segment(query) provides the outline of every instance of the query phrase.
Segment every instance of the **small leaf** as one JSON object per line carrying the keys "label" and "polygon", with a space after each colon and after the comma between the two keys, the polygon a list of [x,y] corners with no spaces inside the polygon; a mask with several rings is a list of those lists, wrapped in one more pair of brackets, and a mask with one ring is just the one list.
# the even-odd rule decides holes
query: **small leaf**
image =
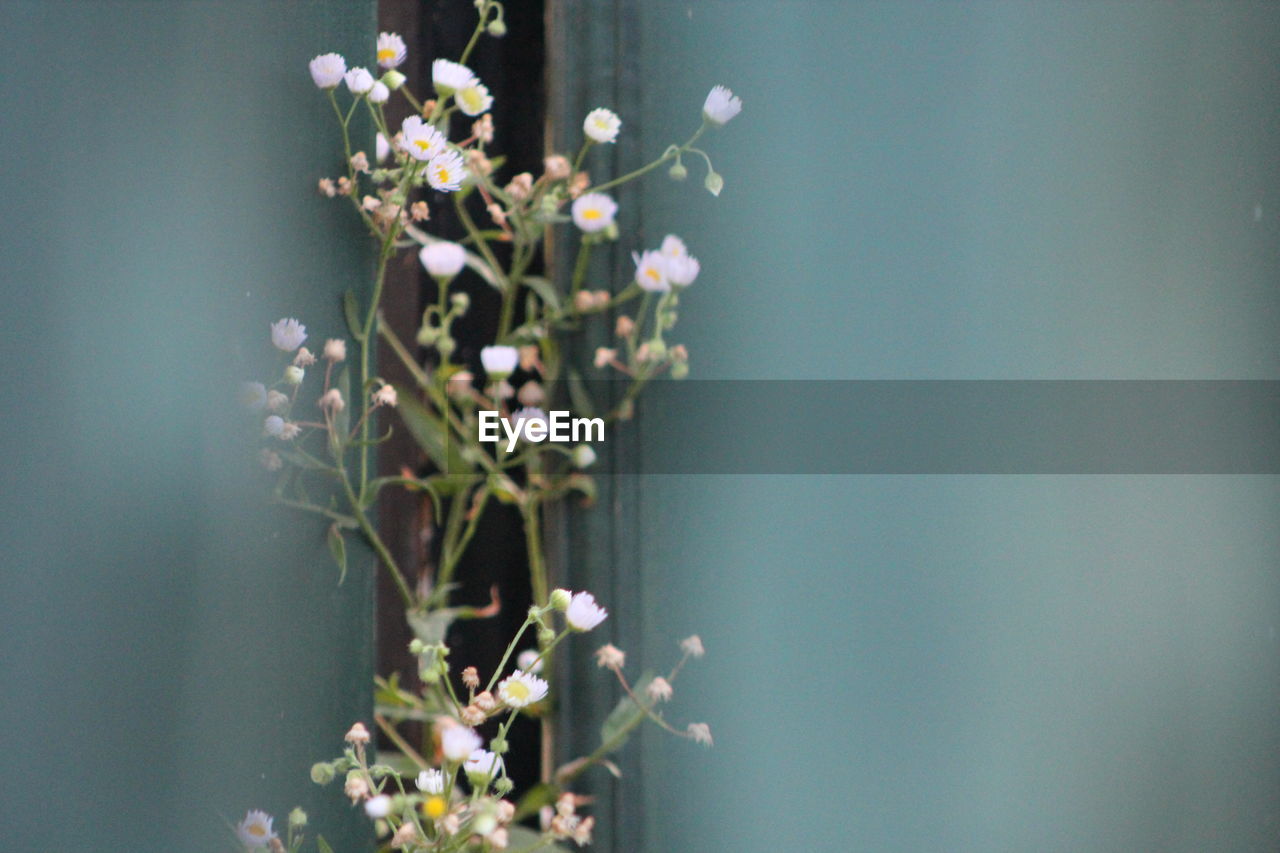
{"label": "small leaf", "polygon": [[509,845],[512,850],[529,849],[536,849],[540,851],[550,851],[550,853],[570,853],[569,849],[557,843],[544,843],[542,835],[523,826],[509,826],[508,831]]}
{"label": "small leaf", "polygon": [[473,468],[464,458],[456,442],[450,435],[445,422],[427,409],[410,389],[396,385],[399,401],[397,408],[400,416],[424,453],[443,474],[471,474]]}
{"label": "small leaf", "polygon": [[363,330],[358,317],[358,308],[356,295],[353,290],[348,290],[344,293],[343,302],[343,308],[346,321],[350,332],[357,341],[363,341]]}
{"label": "small leaf", "polygon": [[458,617],[456,608],[446,608],[434,611],[428,614],[409,612],[406,617],[415,636],[425,644],[443,644],[449,627]]}
{"label": "small leaf", "polygon": [[545,278],[538,276],[526,276],[521,280],[532,290],[554,311],[559,311],[561,304],[561,295],[552,282]]}
{"label": "small leaf", "polygon": [[[625,743],[629,736],[630,731],[636,727],[647,714],[628,696],[624,695],[606,719],[601,728],[601,736],[602,744],[611,745],[611,751],[615,750]],[[647,672],[633,686],[632,693],[642,697],[653,675]],[[618,738],[617,742],[613,744],[614,738]]]}
{"label": "small leaf", "polygon": [[347,571],[347,556],[344,538],[336,523],[330,526],[328,533],[328,544],[330,552],[340,571],[339,586],[344,582]]}
{"label": "small leaf", "polygon": [[595,418],[595,408],[589,392],[580,373],[575,369],[570,369],[568,373],[568,389],[573,410],[580,416],[590,418]]}
{"label": "small leaf", "polygon": [[317,836],[317,847],[318,853],[334,853],[332,848],[323,836]]}

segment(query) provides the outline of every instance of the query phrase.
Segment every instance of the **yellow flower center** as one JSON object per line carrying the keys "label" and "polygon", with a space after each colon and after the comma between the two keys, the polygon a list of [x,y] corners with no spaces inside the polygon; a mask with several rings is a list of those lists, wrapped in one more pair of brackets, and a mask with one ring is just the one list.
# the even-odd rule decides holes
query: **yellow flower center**
{"label": "yellow flower center", "polygon": [[248,834],[258,837],[262,837],[266,835],[266,828],[261,824],[255,824],[248,825],[247,830]]}
{"label": "yellow flower center", "polygon": [[473,112],[480,110],[483,104],[479,91],[473,88],[463,89],[457,96],[463,102],[463,106],[468,110]]}
{"label": "yellow flower center", "polygon": [[413,144],[417,146],[420,151],[427,151],[431,146],[430,141],[422,139],[413,139]]}
{"label": "yellow flower center", "polygon": [[600,210],[592,208],[588,208],[582,212],[582,217],[587,220],[596,220],[601,219],[603,215]]}
{"label": "yellow flower center", "polygon": [[645,275],[655,282],[660,281],[660,273],[653,267],[649,267],[644,270],[644,275]]}
{"label": "yellow flower center", "polygon": [[435,820],[444,816],[447,811],[447,804],[445,800],[442,796],[434,795],[425,800],[422,807],[424,814],[431,819]]}
{"label": "yellow flower center", "polygon": [[396,49],[384,48],[377,51],[377,60],[380,62],[394,59],[397,54]]}
{"label": "yellow flower center", "polygon": [[506,688],[506,692],[509,697],[517,701],[527,700],[530,695],[530,691],[527,685],[519,681],[509,682]]}
{"label": "yellow flower center", "polygon": [[451,182],[451,178],[450,173],[447,167],[441,166],[437,168],[437,181],[442,184],[447,184]]}

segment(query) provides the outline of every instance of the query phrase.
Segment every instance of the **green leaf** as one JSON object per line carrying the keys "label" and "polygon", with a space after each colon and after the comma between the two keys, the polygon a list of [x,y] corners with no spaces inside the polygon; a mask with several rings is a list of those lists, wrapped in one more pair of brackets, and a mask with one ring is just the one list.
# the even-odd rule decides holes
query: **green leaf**
{"label": "green leaf", "polygon": [[568,389],[573,410],[579,417],[595,418],[595,408],[589,392],[579,371],[571,368],[568,372]]}
{"label": "green leaf", "polygon": [[421,768],[414,760],[404,753],[397,751],[389,751],[378,749],[377,756],[379,765],[385,765],[401,777],[410,778],[416,777]]}
{"label": "green leaf", "polygon": [[472,468],[462,455],[461,450],[449,434],[447,426],[443,420],[432,413],[419,401],[411,389],[401,386],[396,386],[399,398],[397,409],[406,426],[424,453],[441,472],[452,475],[472,473]]}
{"label": "green leaf", "polygon": [[350,332],[357,341],[363,340],[363,330],[358,316],[359,312],[356,295],[353,290],[348,290],[344,293],[343,300],[343,309],[345,318]]}
{"label": "green leaf", "polygon": [[518,853],[522,850],[536,848],[540,851],[550,851],[550,853],[570,853],[569,849],[557,843],[546,844],[542,842],[543,835],[523,826],[508,826],[509,850]]}
{"label": "green leaf", "polygon": [[334,853],[332,848],[323,836],[317,836],[316,840],[318,853]]}
{"label": "green leaf", "polygon": [[447,608],[425,613],[408,612],[406,617],[415,636],[425,644],[443,644],[449,627],[458,617],[457,608]]}
{"label": "green leaf", "polygon": [[330,552],[340,571],[339,586],[344,582],[347,571],[347,556],[344,538],[336,523],[329,527],[328,534],[328,544]]}
{"label": "green leaf", "polygon": [[554,311],[559,311],[561,304],[561,295],[553,283],[547,279],[539,276],[526,276],[521,280],[534,291],[538,296],[545,303]]}
{"label": "green leaf", "polygon": [[[624,744],[629,737],[630,733],[646,716],[645,711],[628,696],[624,695],[606,719],[601,728],[601,736],[602,744],[611,744],[611,752]],[[645,672],[633,686],[632,693],[641,697],[653,678],[651,673]],[[616,743],[612,743],[615,738],[619,738]]]}

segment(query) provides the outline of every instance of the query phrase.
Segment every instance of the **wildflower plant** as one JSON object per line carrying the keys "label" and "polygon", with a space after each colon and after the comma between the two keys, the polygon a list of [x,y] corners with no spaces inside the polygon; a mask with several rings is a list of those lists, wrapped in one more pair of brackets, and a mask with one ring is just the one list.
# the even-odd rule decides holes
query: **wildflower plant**
{"label": "wildflower plant", "polygon": [[[590,593],[552,589],[540,532],[546,505],[596,491],[587,469],[598,457],[589,443],[538,440],[549,419],[541,406],[568,397],[576,411],[596,410],[564,355],[566,339],[593,323],[606,323],[618,343],[595,352],[594,370],[624,382],[604,421],[628,419],[646,384],[664,374],[678,380],[688,374],[688,352],[671,340],[680,299],[701,271],[684,242],[671,234],[657,246],[623,245],[635,257],[634,275],[610,289],[586,289],[591,252],[621,240],[613,190],[668,163],[671,178],[684,179],[688,157],[706,161],[705,189],[718,196],[724,184],[697,140],[736,116],[742,102],[721,85],[710,91],[693,134],[636,171],[599,181],[583,169],[590,150],[626,134],[625,118],[602,106],[584,117],[579,151],[547,157],[541,173],[504,174],[504,158],[494,152],[493,95],[466,63],[483,36],[506,33],[501,2],[475,0],[478,24],[460,57],[432,61],[432,96],[415,96],[398,70],[410,50],[394,32],[377,36],[375,68],[348,67],[344,56],[327,52],[310,61],[311,79],[333,106],[342,145],[343,173],[317,182],[321,194],[348,202],[375,247],[377,264],[367,300],[348,290],[342,300],[347,329],[318,343],[298,318],[284,317],[270,326],[270,341],[284,361],[274,382],[247,382],[240,398],[260,424],[259,460],[277,478],[273,497],[282,504],[325,519],[331,552],[344,578],[350,537],[363,537],[390,575],[405,608],[422,689],[406,690],[397,674],[376,680],[374,723],[400,751],[375,763],[369,753],[370,732],[359,722],[347,733],[342,754],[311,769],[316,783],[339,782],[350,801],[364,809],[384,844],[409,851],[552,849],[557,842],[587,843],[594,821],[568,786],[591,766],[613,767],[608,758],[646,720],[696,742],[711,744],[710,729],[699,722],[677,729],[656,709],[672,697],[672,684],[687,660],[703,653],[696,636],[683,642],[680,663],[664,677],[642,676],[634,685],[623,674],[625,653],[607,644],[596,653],[597,663],[616,677],[624,695],[604,726],[599,749],[560,766],[543,766],[540,783],[517,800],[504,762],[512,723],[521,714],[543,720],[543,738],[549,738],[548,715],[567,698],[558,695],[553,658],[563,640],[597,629],[609,615]],[[493,502],[515,505],[522,519],[534,606],[488,678],[467,665],[456,686],[446,634],[454,620],[492,616],[502,606],[497,594],[489,607],[462,607],[450,601],[460,560]],[[372,523],[379,500],[428,494],[442,528],[434,573],[411,579]],[[413,251],[436,287],[413,341],[401,340],[379,314],[389,263]],[[472,302],[459,277],[467,272],[501,295],[496,336],[473,364],[462,359],[453,327]],[[420,476],[406,465],[396,476],[374,476],[371,453],[402,424],[435,470]],[[281,841],[268,814],[251,810],[235,831],[244,849],[301,850],[304,814]],[[552,231],[578,242],[572,272],[560,283],[534,273]],[[412,382],[393,385],[374,373],[374,346],[380,342],[402,363]],[[431,231],[431,206],[450,204],[465,234],[453,241]],[[378,133],[373,158],[352,144],[356,114],[365,113]],[[482,442],[482,413],[498,413],[511,440]],[[422,721],[431,735],[417,750],[398,727]],[[388,123],[386,106],[399,97],[413,112],[397,126]],[[486,744],[474,729],[492,723],[498,728]],[[397,411],[398,424],[379,418],[379,409]]]}

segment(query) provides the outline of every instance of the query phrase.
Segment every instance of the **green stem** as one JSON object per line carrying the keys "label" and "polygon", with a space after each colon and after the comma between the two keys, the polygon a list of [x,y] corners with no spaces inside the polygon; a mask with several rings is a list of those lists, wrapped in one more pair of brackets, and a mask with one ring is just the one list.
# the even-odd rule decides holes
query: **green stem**
{"label": "green stem", "polygon": [[705,122],[696,133],[681,146],[670,145],[662,156],[650,163],[618,178],[590,188],[588,192],[599,192],[626,183],[647,173],[684,152],[689,150],[692,145],[705,131],[707,126]]}

